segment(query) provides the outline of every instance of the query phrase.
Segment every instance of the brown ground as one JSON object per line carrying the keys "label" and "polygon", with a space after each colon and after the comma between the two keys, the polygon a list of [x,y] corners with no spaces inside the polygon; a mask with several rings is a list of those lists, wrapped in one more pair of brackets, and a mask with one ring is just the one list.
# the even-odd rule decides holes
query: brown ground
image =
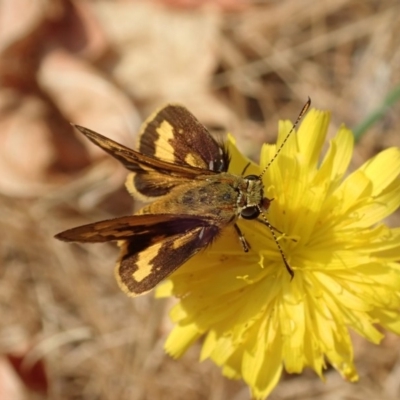
{"label": "brown ground", "polygon": [[[278,118],[294,119],[309,95],[315,107],[332,110],[332,133],[343,122],[356,130],[379,109],[383,114],[363,135],[356,147],[353,168],[385,147],[400,145],[400,105],[387,96],[400,97],[400,4],[397,0],[251,1],[121,1],[6,0],[0,4],[0,302],[0,350],[5,356],[0,359],[0,399],[131,399],[211,399],[249,399],[248,389],[241,383],[226,380],[211,362],[197,363],[199,349],[196,345],[178,362],[163,354],[163,343],[170,328],[166,311],[172,304],[154,299],[151,294],[132,300],[119,291],[112,274],[117,251],[113,245],[69,245],[53,240],[53,234],[72,226],[130,213],[134,204],[123,188],[125,171],[74,133],[68,121],[85,125],[132,147],[141,119],[168,100],[183,103],[213,130],[234,132],[242,152],[256,159],[262,142],[275,140]],[[310,370],[299,376],[285,376],[270,399],[396,399],[400,397],[400,339],[388,334],[379,348],[354,336],[356,362],[360,376],[359,384],[345,383],[333,369],[328,371],[325,385]],[[24,376],[25,389],[17,379],[17,395],[6,388],[15,378],[9,366],[22,363],[21,372],[36,364],[34,371]],[[388,223],[398,227],[400,219],[397,213]]]}

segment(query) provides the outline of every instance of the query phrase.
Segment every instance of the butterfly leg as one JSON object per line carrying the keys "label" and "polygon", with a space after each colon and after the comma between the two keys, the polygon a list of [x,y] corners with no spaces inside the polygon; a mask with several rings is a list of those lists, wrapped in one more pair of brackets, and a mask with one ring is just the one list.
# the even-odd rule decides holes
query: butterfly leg
{"label": "butterfly leg", "polygon": [[248,242],[246,240],[240,229],[236,223],[235,222],[234,227],[238,235],[240,241],[242,245],[244,252],[248,252],[250,248],[250,246]]}

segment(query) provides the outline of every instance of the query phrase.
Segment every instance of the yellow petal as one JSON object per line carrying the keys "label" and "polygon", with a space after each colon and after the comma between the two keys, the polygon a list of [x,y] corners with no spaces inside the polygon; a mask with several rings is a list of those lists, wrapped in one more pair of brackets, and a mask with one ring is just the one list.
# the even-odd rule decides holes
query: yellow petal
{"label": "yellow petal", "polygon": [[312,109],[307,114],[301,124],[297,132],[298,152],[304,161],[308,164],[309,168],[315,168],[319,160],[322,147],[324,143],[330,120],[330,113]]}
{"label": "yellow petal", "polygon": [[182,326],[178,325],[172,330],[167,339],[164,346],[166,352],[174,358],[177,358],[183,355],[187,349],[201,337],[201,334],[193,323],[190,325]]}
{"label": "yellow petal", "polygon": [[[400,149],[392,147],[383,151],[364,164],[360,169],[373,183],[372,196],[377,196],[395,180],[400,175]],[[400,197],[400,181],[397,185],[398,190],[398,194]]]}

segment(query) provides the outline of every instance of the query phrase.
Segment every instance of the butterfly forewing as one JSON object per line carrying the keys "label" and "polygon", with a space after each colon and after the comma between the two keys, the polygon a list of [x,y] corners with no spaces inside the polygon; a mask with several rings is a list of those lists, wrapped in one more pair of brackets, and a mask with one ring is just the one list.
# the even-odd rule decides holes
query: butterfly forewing
{"label": "butterfly forewing", "polygon": [[224,149],[222,144],[220,144],[213,138],[205,127],[184,107],[179,105],[168,105],[155,113],[146,120],[139,137],[139,152],[171,163],[209,170],[217,172],[227,171],[229,163],[229,157]]}
{"label": "butterfly forewing", "polygon": [[93,223],[73,228],[60,233],[55,236],[59,240],[71,242],[85,242],[92,243],[112,241],[117,241],[133,237],[137,238],[137,242],[148,243],[149,238],[157,236],[159,242],[164,237],[171,236],[175,234],[185,232],[196,227],[208,226],[210,221],[200,216],[193,216],[169,214],[144,214],[142,215],[135,215],[106,220]]}
{"label": "butterfly forewing", "polygon": [[[193,178],[201,172],[197,169],[189,166],[181,166],[142,154],[118,143],[96,132],[78,125],[74,125],[77,129],[95,144],[111,155],[123,164],[126,169],[133,171],[142,170],[157,171],[163,174],[173,174],[177,176],[185,176]],[[212,171],[203,170],[201,173],[212,173]]]}

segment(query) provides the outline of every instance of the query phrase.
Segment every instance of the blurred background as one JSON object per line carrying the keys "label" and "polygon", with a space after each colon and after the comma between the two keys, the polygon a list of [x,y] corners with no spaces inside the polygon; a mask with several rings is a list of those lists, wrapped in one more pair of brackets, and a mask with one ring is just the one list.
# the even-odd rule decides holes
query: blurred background
{"label": "blurred background", "polygon": [[[132,213],[137,206],[123,188],[126,170],[72,129],[70,122],[86,126],[133,148],[140,124],[154,109],[168,102],[182,103],[219,136],[232,131],[242,152],[257,161],[261,143],[275,141],[279,119],[295,120],[308,95],[316,108],[332,110],[331,136],[343,122],[356,132],[357,142],[352,168],[357,167],[385,147],[400,146],[400,2],[396,0],[263,0],[140,0],[1,0],[0,9],[0,400],[51,399],[174,399],[249,399],[248,389],[242,382],[228,381],[211,362],[198,363],[199,347],[193,346],[183,358],[176,361],[164,354],[163,343],[170,329],[167,313],[172,303],[153,299],[153,293],[133,300],[121,293],[112,272],[118,252],[114,245],[70,245],[53,240],[53,235],[69,227]],[[400,340],[389,333],[378,348],[354,336],[356,362],[360,376],[359,384],[345,383],[334,370],[328,370],[325,384],[309,370],[299,376],[285,376],[269,399],[398,399],[400,395]],[[387,223],[399,227],[398,214]]]}

